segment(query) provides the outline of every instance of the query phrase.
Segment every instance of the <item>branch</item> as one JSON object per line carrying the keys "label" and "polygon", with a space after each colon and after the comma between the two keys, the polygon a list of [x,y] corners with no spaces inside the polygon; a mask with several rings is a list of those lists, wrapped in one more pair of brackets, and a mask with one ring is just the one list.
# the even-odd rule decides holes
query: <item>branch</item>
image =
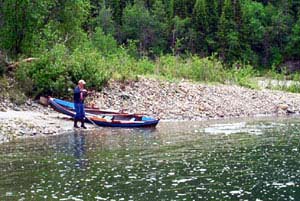
{"label": "branch", "polygon": [[17,62],[10,64],[9,64],[7,69],[10,70],[12,70],[20,65],[20,63],[28,62],[29,63],[33,61],[38,60],[38,58],[34,58],[30,57],[31,58],[27,58]]}

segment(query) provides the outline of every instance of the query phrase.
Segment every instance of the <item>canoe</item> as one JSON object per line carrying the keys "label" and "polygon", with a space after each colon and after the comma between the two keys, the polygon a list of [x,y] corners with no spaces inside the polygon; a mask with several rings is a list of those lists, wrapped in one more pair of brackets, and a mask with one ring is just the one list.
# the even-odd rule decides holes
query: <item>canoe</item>
{"label": "canoe", "polygon": [[[102,113],[99,111],[101,111],[99,108],[97,112],[91,113],[86,110],[86,122],[92,123],[98,125],[98,126],[113,127],[154,127],[158,124],[159,120],[160,119],[144,115],[137,114],[121,113],[116,112],[112,113],[109,113],[109,111],[103,110],[106,112]],[[70,106],[63,105],[67,102],[66,100],[64,104],[56,98],[49,97],[48,101],[52,108],[57,111],[61,113],[69,116],[73,118],[75,117],[74,105],[73,103],[68,105]],[[73,104],[73,108],[72,109],[72,104]]]}
{"label": "canoe", "polygon": [[[130,113],[119,112],[121,111],[109,110],[104,110],[97,107],[93,107],[85,106],[85,112],[95,114],[119,114],[121,113],[128,114]],[[49,103],[49,99],[54,102],[62,106],[72,110],[75,111],[75,107],[73,102],[71,102],[55,98],[51,97],[49,97],[48,100]]]}

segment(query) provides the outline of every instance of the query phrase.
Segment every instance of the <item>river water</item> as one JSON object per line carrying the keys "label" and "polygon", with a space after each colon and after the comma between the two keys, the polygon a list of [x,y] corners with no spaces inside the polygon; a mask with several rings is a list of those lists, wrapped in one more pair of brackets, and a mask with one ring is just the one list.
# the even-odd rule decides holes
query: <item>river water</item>
{"label": "river water", "polygon": [[232,122],[222,121],[196,122],[161,122],[156,129],[122,129],[102,128],[86,131],[80,130],[56,136],[23,139],[0,145],[0,200],[131,200],[253,200],[257,201],[276,200],[300,200],[300,119],[277,119],[241,120]]}

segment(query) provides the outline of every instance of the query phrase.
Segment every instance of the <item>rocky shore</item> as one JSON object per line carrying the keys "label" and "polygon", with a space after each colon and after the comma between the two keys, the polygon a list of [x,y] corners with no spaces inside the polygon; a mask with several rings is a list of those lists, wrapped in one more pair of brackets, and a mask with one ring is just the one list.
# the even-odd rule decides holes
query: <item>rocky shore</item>
{"label": "rocky shore", "polygon": [[0,104],[0,143],[9,141],[16,138],[29,137],[45,135],[50,135],[57,134],[68,131],[72,131],[72,123],[69,118],[52,110],[50,107],[46,107],[39,104],[30,100],[27,101],[25,105],[17,106],[10,102],[6,100]]}
{"label": "rocky shore", "polygon": [[[236,86],[216,84],[216,85],[200,84],[182,80],[181,82],[169,82],[146,78],[140,78],[139,81],[134,81],[120,82],[112,81],[100,92],[95,93],[87,99],[87,104],[94,104],[102,109],[119,110],[123,110],[127,112],[142,113],[157,117],[164,121],[187,120],[202,120],[245,117],[299,115],[300,113],[300,94],[296,94],[278,91],[266,90],[267,89],[254,90]],[[41,135],[51,135],[73,130],[73,125],[71,120],[67,117],[54,111],[49,107],[45,107],[35,102],[28,100],[23,106],[17,106],[4,99],[0,104],[0,143],[16,138]],[[91,124],[90,129],[95,128]]]}
{"label": "rocky shore", "polygon": [[224,85],[219,84],[213,85],[194,83],[188,81],[174,82],[169,82],[143,78],[136,82],[118,83],[120,82],[112,82],[100,93],[98,93],[94,101],[99,107],[108,109],[123,110],[136,113],[145,113],[150,115],[159,117],[165,120],[202,120],[226,118],[263,116],[280,115],[300,114],[300,94],[290,93],[264,89],[258,90],[254,90],[238,86]]}

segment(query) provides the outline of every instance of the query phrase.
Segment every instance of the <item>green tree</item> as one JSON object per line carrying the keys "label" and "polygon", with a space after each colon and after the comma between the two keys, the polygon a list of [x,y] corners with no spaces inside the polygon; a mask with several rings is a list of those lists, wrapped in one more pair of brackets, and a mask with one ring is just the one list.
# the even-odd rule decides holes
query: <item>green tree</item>
{"label": "green tree", "polygon": [[216,0],[206,0],[206,9],[208,25],[208,28],[206,40],[208,50],[208,54],[211,55],[215,50],[216,52],[217,43],[217,39],[216,35],[218,28],[218,26],[217,26],[219,18],[218,13],[218,1]]}
{"label": "green tree", "polygon": [[185,18],[183,19],[177,16],[175,16],[172,20],[172,36],[171,42],[172,40],[171,46],[173,53],[177,55],[181,53],[188,52],[189,47],[188,46],[189,43],[188,43],[191,38],[192,33],[189,28],[190,27],[191,19],[189,18]]}
{"label": "green tree", "polygon": [[112,10],[108,7],[106,7],[105,3],[102,3],[99,9],[98,7],[94,12],[95,17],[92,18],[91,21],[93,29],[94,31],[95,27],[101,27],[105,34],[109,34],[114,35],[115,33],[115,22],[113,21]]}
{"label": "green tree", "polygon": [[196,38],[196,49],[203,55],[205,55],[207,53],[208,49],[206,41],[207,34],[209,31],[209,27],[208,16],[206,8],[206,1],[204,0],[196,0],[195,7],[194,5],[193,15],[194,27],[197,35]]}
{"label": "green tree", "polygon": [[134,40],[138,40],[138,49],[141,55],[147,55],[150,47],[151,47],[155,39],[155,30],[153,29],[154,25],[153,22],[153,18],[150,14],[148,10],[142,4],[138,3],[135,4],[126,6],[124,10],[123,23],[122,27],[123,37],[123,41]]}
{"label": "green tree", "polygon": [[246,46],[243,52],[243,56],[245,60],[251,62],[253,66],[254,65],[257,66],[261,64],[261,59],[259,58],[263,58],[263,43],[266,32],[266,26],[265,19],[266,17],[265,8],[263,4],[258,2],[250,1],[245,1],[245,2],[242,8],[243,12],[243,18],[244,22],[242,30],[242,36],[243,44]]}
{"label": "green tree", "polygon": [[45,27],[44,32],[44,38],[46,42],[46,47],[49,46],[51,47],[58,42],[59,43],[64,43],[68,47],[73,49],[77,47],[80,43],[86,42],[87,38],[86,34],[82,28],[84,24],[88,18],[90,9],[90,5],[88,0],[75,0],[77,1],[69,0],[57,0],[50,10],[50,14],[48,17],[48,22]]}
{"label": "green tree", "polygon": [[156,38],[152,48],[154,54],[159,54],[166,51],[167,47],[168,29],[169,27],[167,21],[168,21],[168,17],[165,11],[165,7],[162,1],[163,0],[156,0],[153,6],[152,15],[153,15],[154,27]]}
{"label": "green tree", "polygon": [[300,59],[300,17],[297,22],[294,25],[292,31],[292,33],[289,38],[289,41],[286,48],[286,54],[288,59]]}
{"label": "green tree", "polygon": [[291,32],[291,28],[289,25],[291,22],[291,16],[287,13],[286,13],[270,4],[268,4],[265,8],[266,17],[265,20],[265,24],[266,30],[263,41],[263,51],[264,53],[262,63],[265,66],[271,66],[274,64],[276,65],[280,63],[284,60],[283,55],[285,47],[288,41],[288,36]]}
{"label": "green tree", "polygon": [[112,9],[113,19],[118,25],[122,25],[122,21],[123,11],[126,6],[126,2],[128,1],[124,0],[111,0],[109,1],[108,2],[108,6]]}
{"label": "green tree", "polygon": [[175,7],[174,3],[174,0],[170,0],[168,8],[170,9],[168,9],[169,13],[169,19],[171,19],[175,16],[175,12],[174,5]]}
{"label": "green tree", "polygon": [[182,18],[191,17],[192,15],[193,9],[195,4],[195,0],[172,0],[173,2],[174,15],[176,15]]}
{"label": "green tree", "polygon": [[164,11],[166,10],[165,5],[164,5],[162,0],[155,0],[155,2],[153,6],[152,13],[156,20],[160,21],[162,23],[166,23],[168,19],[167,13]]}
{"label": "green tree", "polygon": [[300,1],[292,1],[291,3],[291,7],[290,7],[292,14],[295,20],[296,19],[297,21],[297,18],[300,14]]}
{"label": "green tree", "polygon": [[113,37],[112,35],[108,34],[106,35],[102,29],[100,28],[102,27],[97,27],[95,31],[95,33],[93,33],[92,39],[92,43],[94,47],[95,47],[104,55],[108,55],[114,53],[116,53],[118,47],[117,42]]}
{"label": "green tree", "polygon": [[223,5],[225,0],[216,0],[217,2],[217,8],[218,16],[221,16],[222,14]]}
{"label": "green tree", "polygon": [[230,0],[225,0],[224,3],[221,17],[220,18],[218,33],[219,42],[220,46],[219,53],[223,61],[231,63],[235,61],[240,59],[240,50],[241,52],[240,43],[240,37],[235,20],[234,9],[232,5],[232,1]]}
{"label": "green tree", "polygon": [[146,8],[149,10],[153,8],[154,7],[155,9],[155,5],[154,5],[156,2],[156,0],[144,0],[145,5],[145,9]]}
{"label": "green tree", "polygon": [[240,30],[242,26],[243,21],[242,16],[243,18],[242,14],[242,10],[240,0],[232,0],[232,3],[234,15],[234,20],[236,24],[239,31],[240,31]]}
{"label": "green tree", "polygon": [[39,44],[35,43],[38,42],[38,35],[43,25],[43,22],[47,19],[47,15],[49,14],[48,8],[51,6],[51,2],[45,0],[37,1],[8,0],[4,0],[6,1],[1,1],[0,12],[0,21],[1,25],[0,34],[0,49],[3,49],[10,53],[12,56],[16,56],[20,54],[30,54],[35,51],[35,47]]}

